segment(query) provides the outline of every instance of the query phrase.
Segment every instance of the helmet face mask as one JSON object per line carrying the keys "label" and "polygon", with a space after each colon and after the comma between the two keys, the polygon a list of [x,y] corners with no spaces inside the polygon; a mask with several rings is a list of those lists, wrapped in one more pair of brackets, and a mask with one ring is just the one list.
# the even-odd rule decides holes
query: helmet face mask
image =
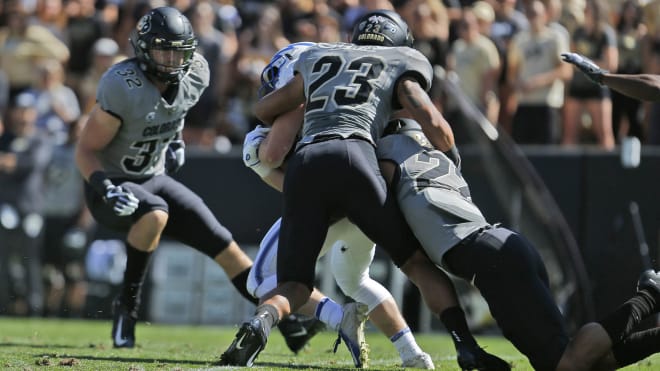
{"label": "helmet face mask", "polygon": [[412,47],[413,43],[413,39],[412,34],[407,24],[397,13],[390,10],[377,10],[363,15],[354,25],[351,41],[353,44],[362,45],[391,46],[392,47],[403,46]]}
{"label": "helmet face mask", "polygon": [[135,37],[130,40],[134,48],[136,57],[140,63],[140,68],[146,73],[158,80],[167,84],[176,84],[182,79],[189,67],[198,43],[189,20],[175,8],[169,7],[160,7],[152,10],[141,18],[137,25],[135,32]]}

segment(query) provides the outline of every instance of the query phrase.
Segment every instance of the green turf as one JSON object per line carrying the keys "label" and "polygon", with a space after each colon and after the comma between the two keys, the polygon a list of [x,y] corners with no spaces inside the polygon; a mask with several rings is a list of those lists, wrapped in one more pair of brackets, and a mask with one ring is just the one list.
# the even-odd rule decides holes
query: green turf
{"label": "green turf", "polygon": [[[188,370],[233,369],[228,367],[216,367],[212,363],[231,342],[237,328],[208,326],[176,326],[141,323],[137,327],[138,346],[133,349],[113,349],[109,337],[110,321],[87,321],[31,319],[0,317],[0,370],[131,370]],[[288,351],[281,336],[274,330],[267,347],[258,358],[253,369],[284,370],[344,370],[352,368],[352,360],[342,344],[336,355],[331,352],[336,335],[325,331],[313,339],[310,346],[297,356]],[[417,335],[419,344],[433,357],[438,370],[458,370],[451,341],[445,334]],[[366,337],[370,346],[370,368],[380,370],[395,370],[400,361],[393,346],[383,335],[369,331]],[[513,363],[515,370],[532,370],[525,358],[507,342],[499,337],[479,337],[480,344],[492,352]],[[628,369],[660,370],[660,356],[656,356]]]}

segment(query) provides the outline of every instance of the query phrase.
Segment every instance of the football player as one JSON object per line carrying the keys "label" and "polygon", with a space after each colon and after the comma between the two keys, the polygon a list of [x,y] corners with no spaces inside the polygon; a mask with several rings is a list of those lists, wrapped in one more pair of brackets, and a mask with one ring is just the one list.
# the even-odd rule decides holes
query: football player
{"label": "football player", "polygon": [[[359,368],[367,366],[368,354],[363,332],[363,322],[367,314],[379,329],[391,340],[398,351],[402,361],[402,367],[430,369],[434,368],[431,357],[418,346],[412,333],[399,311],[392,295],[379,283],[369,276],[369,268],[375,252],[375,246],[357,227],[344,218],[330,226],[326,240],[319,256],[330,252],[329,266],[338,285],[344,294],[356,301],[342,306],[316,289],[312,292],[310,300],[299,312],[319,318],[332,329],[339,332],[339,336],[347,346],[353,358],[355,366]],[[260,145],[271,128],[259,127],[246,135],[243,151],[245,164],[252,169],[277,190],[282,191],[282,170],[278,169],[287,151],[275,141],[267,140],[265,144]],[[248,290],[256,297],[262,297],[277,286],[276,263],[281,219],[278,219],[263,238],[248,279]],[[293,77],[293,66],[302,52],[314,44],[306,41],[289,45],[276,53],[262,73],[262,86],[260,94],[264,94],[281,87]],[[259,147],[266,152],[277,152],[277,158],[272,158],[269,164],[259,161],[258,152]],[[273,135],[278,136],[277,132],[273,130]],[[268,166],[276,166],[275,170]]]}
{"label": "football player", "polygon": [[660,351],[660,328],[635,333],[635,326],[660,309],[660,274],[653,271],[644,272],[639,281],[637,294],[609,316],[600,321],[584,325],[570,342],[562,317],[550,291],[547,272],[538,251],[523,236],[506,228],[487,223],[478,207],[472,203],[468,185],[460,173],[460,156],[452,141],[445,147],[433,148],[419,124],[409,119],[393,120],[384,137],[379,140],[377,150],[383,173],[396,194],[403,213],[431,260],[458,276],[474,284],[486,300],[490,310],[502,332],[530,361],[535,370],[608,370],[628,365]]}
{"label": "football player", "polygon": [[218,262],[242,296],[256,304],[256,300],[246,291],[245,284],[252,261],[239,247],[228,230],[222,226],[202,199],[185,186],[168,175],[184,164],[184,146],[181,135],[186,113],[196,103],[209,82],[209,70],[206,60],[196,52],[197,41],[189,20],[173,7],[160,7],[151,10],[139,20],[131,40],[136,57],[114,64],[101,78],[97,92],[97,101],[83,130],[75,154],[77,166],[85,179],[86,202],[93,216],[103,226],[127,234],[126,240],[127,260],[123,286],[113,303],[113,317],[112,338],[114,347],[129,348],[135,346],[135,329],[140,301],[140,293],[152,252],[156,249],[162,236],[177,240],[198,250]]}
{"label": "football player", "polygon": [[[252,319],[242,325],[235,339],[223,356],[230,364],[250,366],[266,344],[270,329],[280,318],[304,304],[312,293],[315,262],[331,224],[335,221],[346,217],[354,223],[371,239],[383,247],[394,261],[420,289],[427,304],[450,328],[456,344],[464,345],[472,339],[449,278],[428,259],[402,217],[394,199],[387,197],[387,189],[378,169],[374,145],[382,133],[388,118],[398,106],[406,107],[422,122],[436,146],[447,140],[438,127],[447,124],[430,100],[425,90],[430,84],[432,69],[425,57],[411,47],[412,37],[405,22],[393,11],[380,10],[365,15],[356,23],[351,44],[318,44],[305,51],[295,64],[296,74],[288,84],[261,99],[255,106],[255,114],[268,124],[285,117],[289,123],[280,133],[288,133],[291,146],[301,126],[303,112],[302,136],[287,164],[283,185],[285,203],[277,262],[278,287],[265,296]],[[494,361],[489,369],[511,369],[506,362],[489,355]],[[270,160],[260,152],[261,162]]]}

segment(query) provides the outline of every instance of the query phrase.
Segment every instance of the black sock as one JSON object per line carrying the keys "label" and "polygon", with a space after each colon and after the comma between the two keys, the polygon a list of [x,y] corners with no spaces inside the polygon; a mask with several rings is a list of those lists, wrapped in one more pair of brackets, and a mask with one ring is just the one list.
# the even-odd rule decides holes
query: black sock
{"label": "black sock", "polygon": [[121,299],[124,305],[129,308],[137,311],[140,303],[140,298],[141,288],[146,276],[148,266],[152,253],[141,251],[133,247],[127,241],[126,246],[126,252],[127,258],[122,291],[121,294]]}
{"label": "black sock", "polygon": [[641,290],[607,317],[597,322],[606,330],[614,345],[626,338],[638,324],[654,312],[656,301],[652,293],[647,290]]}
{"label": "black sock", "polygon": [[624,367],[637,362],[653,354],[660,352],[660,328],[653,328],[648,330],[633,333],[618,343],[613,346],[612,351],[619,367]]}
{"label": "black sock", "polygon": [[467,345],[468,346],[477,346],[477,343],[470,331],[466,321],[464,312],[460,306],[454,306],[443,311],[440,315],[440,319],[450,334],[456,348]]}
{"label": "black sock", "polygon": [[259,300],[248,293],[246,286],[248,276],[251,268],[247,268],[230,280],[241,295],[246,299],[252,303],[256,305],[258,304]]}
{"label": "black sock", "polygon": [[267,304],[261,304],[256,308],[255,312],[255,316],[260,317],[263,319],[266,329],[266,337],[268,337],[271,328],[275,326],[279,321],[279,315],[277,309],[273,305]]}

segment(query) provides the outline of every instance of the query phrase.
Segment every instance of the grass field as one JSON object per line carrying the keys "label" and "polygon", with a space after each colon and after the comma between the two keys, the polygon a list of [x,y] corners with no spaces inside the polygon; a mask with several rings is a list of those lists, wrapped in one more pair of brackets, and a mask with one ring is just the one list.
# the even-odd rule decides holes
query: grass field
{"label": "grass field", "polygon": [[[131,371],[148,370],[219,370],[233,368],[213,366],[213,362],[230,343],[237,328],[206,326],[202,327],[159,325],[140,323],[137,328],[138,346],[133,349],[113,349],[109,338],[110,321],[85,321],[30,319],[0,317],[0,370],[127,370]],[[336,354],[331,353],[336,334],[325,332],[312,339],[309,347],[296,356],[290,353],[278,332],[271,335],[268,346],[260,355],[253,368],[271,370],[344,370],[352,368],[352,360],[342,344]],[[433,357],[438,370],[458,370],[451,341],[445,334],[417,335],[419,344]],[[378,370],[395,370],[400,361],[394,348],[385,337],[371,330],[366,336],[370,346],[370,368]],[[499,337],[479,337],[480,344],[513,364],[515,370],[532,370],[523,356],[506,341]],[[660,355],[628,368],[630,370],[660,370]]]}

